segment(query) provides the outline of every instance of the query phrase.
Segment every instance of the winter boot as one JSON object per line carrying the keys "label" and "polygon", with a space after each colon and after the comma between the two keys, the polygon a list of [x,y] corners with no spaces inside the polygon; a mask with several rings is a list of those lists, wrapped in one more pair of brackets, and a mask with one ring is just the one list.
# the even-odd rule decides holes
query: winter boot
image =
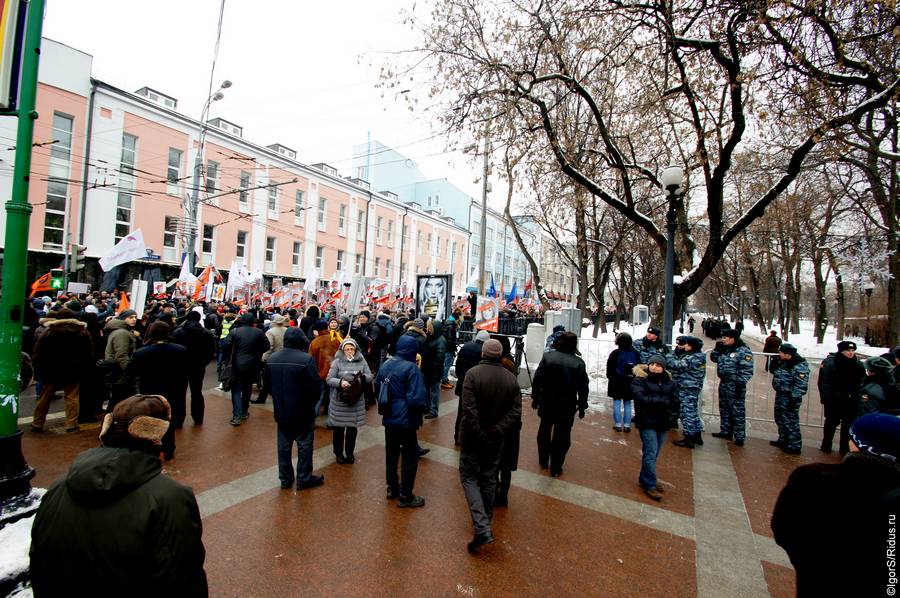
{"label": "winter boot", "polygon": [[694,435],[694,441],[695,445],[699,446],[703,446],[702,434],[703,433],[699,432]]}
{"label": "winter boot", "polygon": [[692,449],[695,447],[694,436],[691,434],[684,434],[684,436],[681,440],[677,440],[672,443],[676,446]]}

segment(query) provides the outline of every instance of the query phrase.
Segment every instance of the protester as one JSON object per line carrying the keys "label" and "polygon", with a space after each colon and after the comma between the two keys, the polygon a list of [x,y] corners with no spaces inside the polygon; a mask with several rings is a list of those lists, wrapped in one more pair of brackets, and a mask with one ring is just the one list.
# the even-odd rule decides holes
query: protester
{"label": "protester", "polygon": [[229,357],[232,365],[232,373],[233,377],[231,394],[232,402],[232,413],[231,426],[238,426],[249,417],[249,407],[252,394],[252,386],[258,379],[258,374],[262,356],[270,346],[263,331],[255,327],[255,317],[251,314],[246,312],[241,318],[241,323],[239,327],[234,327],[226,339],[223,349]]}
{"label": "protester", "polygon": [[[464,381],[465,376],[469,369],[478,364],[481,358],[482,346],[485,341],[490,339],[490,333],[481,329],[474,337],[473,340],[464,344],[460,349],[456,359],[455,371],[457,380],[455,391],[456,396],[461,400]],[[455,424],[454,439],[455,444],[459,446],[459,432],[461,417],[461,412],[458,408]]]}
{"label": "protester", "polygon": [[135,393],[133,380],[129,380],[126,374],[127,365],[137,346],[138,339],[141,335],[134,330],[137,320],[136,311],[128,309],[123,311],[115,318],[108,321],[103,329],[108,338],[105,350],[105,359],[108,364],[116,364],[109,376],[110,386],[110,403],[107,410],[112,411],[116,404]]}
{"label": "protester", "polygon": [[277,424],[277,446],[278,474],[282,490],[291,488],[295,480],[291,456],[293,443],[297,444],[298,459],[296,469],[297,490],[309,489],[324,483],[324,475],[313,475],[313,449],[316,412],[315,406],[320,396],[322,383],[314,358],[303,350],[305,336],[299,328],[292,327],[286,330],[283,336],[283,348],[270,355],[266,362],[266,386],[271,389],[274,409],[274,417]]}
{"label": "protester", "polygon": [[831,453],[835,431],[840,425],[839,446],[839,454],[846,455],[849,451],[849,432],[852,422],[856,419],[861,385],[866,375],[865,368],[859,360],[856,354],[857,345],[851,341],[840,341],[837,346],[837,352],[829,355],[823,362],[819,370],[818,387],[820,401],[824,407],[825,418],[821,451]]}
{"label": "protester", "polygon": [[472,519],[475,535],[468,545],[468,550],[474,553],[480,546],[494,542],[491,525],[497,484],[497,472],[502,454],[505,434],[518,426],[521,420],[521,391],[514,375],[502,366],[502,345],[494,339],[484,342],[481,362],[467,373],[460,409],[463,413],[460,430],[461,449],[459,463],[460,477]]}
{"label": "protester", "polygon": [[890,521],[900,510],[900,418],[879,412],[861,417],[852,424],[850,434],[850,451],[839,464],[812,463],[799,467],[791,474],[774,507],[771,526],[776,543],[786,551],[796,572],[796,591],[799,598],[827,596],[885,596],[885,589],[895,587],[890,581],[894,559],[888,558]]}
{"label": "protester", "polygon": [[429,405],[428,412],[424,415],[425,419],[432,419],[438,416],[440,400],[441,382],[447,351],[447,340],[443,333],[443,323],[439,320],[430,320],[426,326],[428,337],[422,359],[422,370],[429,395]]}
{"label": "protester", "polygon": [[743,342],[736,331],[728,329],[722,332],[722,340],[718,342],[709,356],[712,362],[717,363],[717,374],[720,380],[718,390],[720,417],[720,432],[711,434],[715,437],[734,441],[735,446],[743,446],[746,435],[746,420],[745,409],[746,387],[753,374],[754,369],[752,352]]}
{"label": "protester", "polygon": [[[422,414],[427,406],[427,395],[422,373],[415,365],[417,346],[415,340],[409,337],[402,337],[398,339],[395,357],[386,361],[379,370],[375,383],[377,396],[382,393],[381,385],[386,385],[387,406],[379,406],[385,431],[386,481],[388,499],[398,499],[398,508],[416,508],[424,506],[425,499],[413,493],[420,452],[415,431],[422,425]],[[398,461],[402,459],[399,480],[397,473]]]}
{"label": "protester", "polygon": [[607,394],[613,401],[613,414],[614,430],[618,432],[631,432],[632,400],[630,389],[634,366],[638,363],[639,357],[638,353],[633,349],[632,338],[629,334],[624,332],[617,335],[615,341],[617,348],[610,353],[606,366],[606,373],[608,382]]}
{"label": "protester", "polygon": [[[283,340],[288,319],[279,313],[272,316],[270,327],[265,332],[266,339],[269,343],[269,347],[267,351],[263,353],[262,358],[263,367],[269,356],[283,348]],[[260,387],[257,399],[251,399],[250,403],[257,404],[264,404],[270,391],[263,381]],[[307,337],[304,335],[303,339],[297,339],[301,349],[305,351],[308,347]]]}
{"label": "protester", "polygon": [[329,401],[330,389],[327,384],[327,377],[334,357],[340,349],[343,339],[337,331],[337,320],[332,319],[327,322],[321,319],[313,325],[313,332],[314,338],[310,344],[309,353],[317,363],[317,367],[322,383],[322,390],[320,399],[316,404],[316,415],[320,413],[323,406],[327,409]]}
{"label": "protester", "polygon": [[796,347],[789,343],[781,343],[779,350],[779,358],[772,368],[773,377],[772,385],[776,393],[774,411],[774,416],[778,431],[778,440],[770,441],[771,445],[781,448],[787,454],[801,454],[802,442],[799,420],[799,411],[803,397],[808,389],[810,371],[806,360],[798,354]]}
{"label": "protester", "polygon": [[191,395],[190,412],[194,425],[199,425],[203,423],[205,412],[205,400],[202,392],[206,367],[216,355],[216,342],[213,333],[205,329],[201,323],[201,314],[196,311],[190,311],[186,316],[184,323],[172,332],[172,341],[186,348],[188,352],[188,381]]}
{"label": "protester", "polygon": [[556,350],[545,353],[534,375],[532,386],[532,408],[538,410],[540,422],[537,438],[539,462],[543,469],[549,468],[551,476],[558,477],[562,474],[564,461],[570,446],[571,431],[576,413],[583,420],[587,406],[588,387],[589,383],[584,362],[577,354],[578,337],[574,333],[564,332],[556,342]]}
{"label": "protester", "polygon": [[678,401],[675,395],[675,385],[670,374],[665,369],[666,359],[661,355],[654,355],[649,358],[649,363],[636,366],[631,388],[635,403],[635,424],[638,428],[642,444],[642,464],[638,480],[640,486],[648,497],[656,501],[661,501],[663,491],[658,483],[656,467],[661,450],[665,442],[667,430],[677,425],[678,409]]}
{"label": "protester", "polygon": [[[498,466],[497,483],[497,491],[494,501],[495,506],[508,506],[508,495],[511,484],[512,472],[517,470],[522,423],[521,416],[521,405],[520,403],[518,416],[515,424],[504,431],[503,440],[503,448]],[[512,357],[509,337],[501,336],[497,339],[502,347],[500,362],[513,376],[517,376],[518,372]],[[521,404],[521,395],[519,401]]]}
{"label": "protester", "polygon": [[164,397],[138,394],[121,402],[105,418],[100,434],[101,446],[81,453],[64,476],[57,480],[43,496],[31,529],[30,562],[29,576],[35,597],[72,595],[73,582],[100,595],[173,596],[207,596],[208,590],[204,568],[205,552],[202,541],[202,525],[198,506],[192,490],[161,474],[161,438],[169,427],[170,409]]}
{"label": "protester", "polygon": [[328,423],[333,431],[333,449],[336,461],[340,464],[352,464],[356,461],[354,454],[358,427],[365,424],[366,416],[364,386],[372,383],[373,377],[368,364],[361,354],[355,339],[349,338],[342,342],[340,349],[333,359],[327,378],[327,383],[331,390],[328,409]]}

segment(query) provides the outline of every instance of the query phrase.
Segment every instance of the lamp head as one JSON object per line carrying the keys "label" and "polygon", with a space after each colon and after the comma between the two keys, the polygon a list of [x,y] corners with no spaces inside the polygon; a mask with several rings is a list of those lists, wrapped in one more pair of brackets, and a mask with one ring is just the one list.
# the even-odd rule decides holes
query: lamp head
{"label": "lamp head", "polygon": [[683,178],[683,170],[681,167],[672,165],[663,170],[660,176],[660,180],[664,188],[673,194],[681,186]]}
{"label": "lamp head", "polygon": [[218,101],[224,98],[225,94],[221,91],[217,91],[212,97],[212,101]]}
{"label": "lamp head", "polygon": [[220,89],[226,89],[231,87],[232,85],[232,81],[225,79],[220,86]]}

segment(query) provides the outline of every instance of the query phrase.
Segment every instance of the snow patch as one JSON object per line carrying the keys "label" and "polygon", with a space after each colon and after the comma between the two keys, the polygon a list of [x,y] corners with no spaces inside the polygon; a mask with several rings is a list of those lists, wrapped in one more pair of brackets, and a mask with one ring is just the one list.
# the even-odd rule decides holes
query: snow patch
{"label": "snow patch", "polygon": [[32,525],[36,516],[33,516],[19,520],[0,529],[0,579],[13,579],[29,569],[29,554]]}

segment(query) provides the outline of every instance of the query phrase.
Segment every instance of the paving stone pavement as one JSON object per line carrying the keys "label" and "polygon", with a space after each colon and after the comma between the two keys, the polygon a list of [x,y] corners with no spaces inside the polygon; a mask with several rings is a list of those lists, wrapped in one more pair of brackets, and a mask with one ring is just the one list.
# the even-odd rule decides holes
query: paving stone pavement
{"label": "paving stone pavement", "polygon": [[[494,525],[497,541],[474,558],[464,549],[473,532],[458,477],[458,449],[452,439],[457,402],[451,391],[443,392],[439,418],[427,421],[419,433],[420,445],[431,450],[420,463],[415,492],[426,497],[426,507],[412,512],[397,508],[384,497],[383,427],[373,409],[358,436],[355,465],[338,465],[333,459],[330,430],[317,426],[313,467],[327,476],[324,486],[304,492],[279,490],[275,462],[275,429],[270,404],[252,406],[252,417],[237,429],[228,425],[231,399],[213,387],[206,389],[207,413],[203,426],[194,426],[189,419],[178,433],[176,458],[164,466],[165,473],[194,488],[203,518],[211,596],[309,595],[314,596],[540,596],[793,596],[793,573],[786,555],[773,541],[767,524],[778,492],[795,466],[814,460],[836,460],[808,447],[800,457],[783,456],[763,439],[752,438],[741,448],[709,437],[704,447],[692,451],[671,446],[672,433],[659,463],[660,484],[667,490],[660,504],[646,498],[635,483],[640,465],[640,436],[613,432],[608,412],[593,411],[573,429],[573,442],[562,478],[551,478],[537,464],[535,438],[538,419],[525,402],[519,470],[514,473],[509,508],[497,508]],[[62,421],[51,420],[44,435],[28,433],[27,414],[22,414],[25,458],[38,472],[34,486],[45,487],[65,472],[76,454],[97,444],[95,426],[70,435],[61,432]]]}

